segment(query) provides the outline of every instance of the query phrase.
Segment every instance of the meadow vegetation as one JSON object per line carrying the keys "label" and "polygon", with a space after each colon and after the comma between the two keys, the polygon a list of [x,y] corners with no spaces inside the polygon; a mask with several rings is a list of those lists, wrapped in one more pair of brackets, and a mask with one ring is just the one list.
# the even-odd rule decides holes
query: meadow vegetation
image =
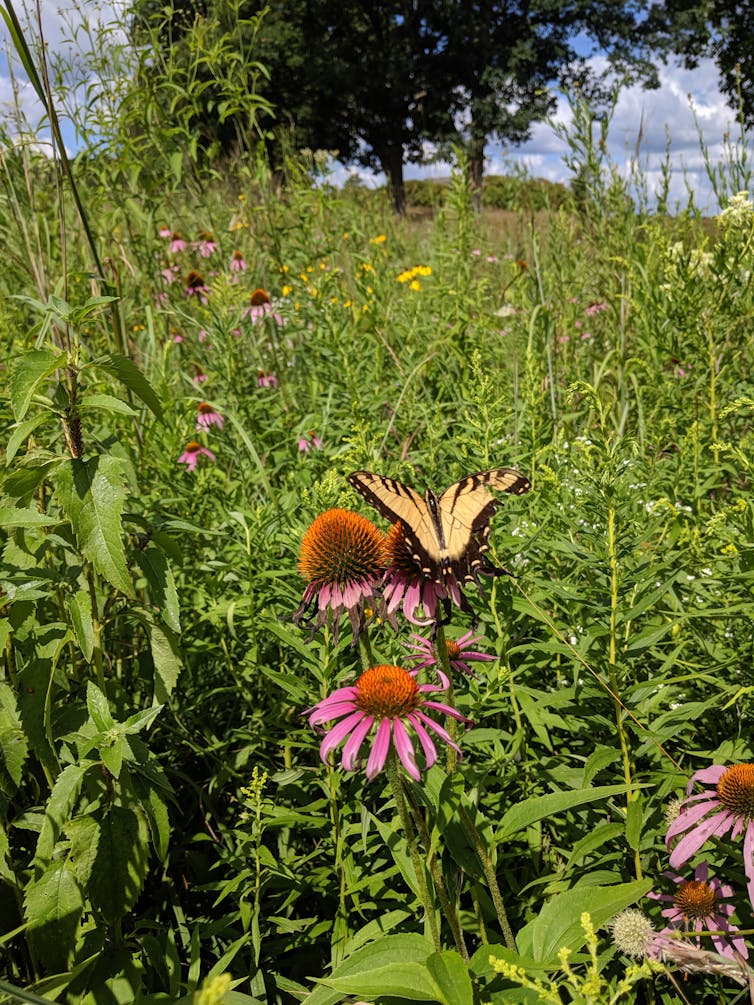
{"label": "meadow vegetation", "polygon": [[[420,219],[394,217],[386,194],[326,185],[312,156],[290,156],[284,173],[271,173],[262,154],[204,173],[195,165],[142,189],[144,158],[126,145],[76,160],[69,179],[48,159],[5,139],[0,153],[3,335],[0,616],[0,928],[2,992],[64,1002],[339,1002],[345,1000],[674,1003],[749,1001],[753,855],[754,759],[751,736],[754,560],[752,339],[754,218],[745,160],[715,167],[723,201],[717,220],[650,207],[608,165],[591,162],[581,135],[571,145],[582,169],[575,195],[507,179],[503,209],[475,212],[464,160]],[[369,516],[382,534],[389,527],[345,481],[361,468],[439,491],[467,474],[496,466],[514,466],[533,482],[529,493],[504,498],[492,522],[492,559],[512,572],[465,591],[475,617],[455,606],[439,632],[384,613],[377,593],[357,641],[348,616],[293,620],[307,585],[297,565],[303,537],[317,516],[336,507]],[[429,768],[417,744],[417,782],[394,757],[367,779],[367,754],[344,770],[340,748],[322,761],[311,709],[375,664],[411,668],[415,632],[444,667],[443,639],[459,640],[475,627],[473,676],[452,670],[452,686],[434,696],[471,722],[440,716],[462,756],[434,735],[440,757]],[[729,816],[686,856],[678,802],[699,770],[694,795],[713,788],[704,806]],[[741,768],[722,790],[709,768]],[[682,882],[686,900],[662,911]],[[420,680],[441,687],[433,664]]]}

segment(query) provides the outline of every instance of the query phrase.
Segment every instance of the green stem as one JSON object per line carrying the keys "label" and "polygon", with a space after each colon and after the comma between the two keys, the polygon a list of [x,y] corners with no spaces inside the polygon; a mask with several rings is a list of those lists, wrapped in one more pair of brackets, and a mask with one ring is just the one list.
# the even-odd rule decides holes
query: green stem
{"label": "green stem", "polygon": [[435,912],[435,907],[430,897],[425,870],[417,847],[416,836],[404,796],[402,783],[395,753],[391,746],[386,763],[386,769],[389,781],[399,814],[411,860],[414,869],[421,898],[434,945],[437,952],[442,950]]}
{"label": "green stem", "polygon": [[[450,901],[439,864],[437,855],[434,851],[429,854],[428,864],[430,869],[442,911],[451,929],[456,949],[466,963],[470,958],[465,942],[463,931],[457,909]],[[427,830],[426,823],[419,807],[412,798],[410,791],[404,790],[404,794],[408,802],[417,832],[425,848],[432,848],[431,837]]]}
{"label": "green stem", "polygon": [[494,867],[480,834],[469,814],[463,805],[459,802],[458,809],[461,822],[480,860],[500,926],[508,948],[517,952],[515,939],[512,929],[508,920],[503,898],[498,884]]}
{"label": "green stem", "polygon": [[375,665],[371,645],[371,641],[369,635],[368,626],[365,625],[359,635],[359,641],[363,649],[365,660],[365,669]]}
{"label": "green stem", "polygon": [[[435,646],[435,652],[438,666],[449,682],[447,693],[447,703],[454,707],[454,691],[448,651],[443,626],[438,624],[436,631]],[[457,751],[449,744],[446,748],[446,766],[449,776],[455,772],[457,764]],[[446,716],[445,721],[446,728],[453,742],[457,744],[458,734],[458,721],[450,716]]]}
{"label": "green stem", "polygon": [[[611,692],[612,692],[616,725],[620,744],[624,775],[627,788],[627,806],[637,798],[633,790],[631,763],[627,737],[623,721],[621,705],[617,699],[619,686],[616,669],[617,646],[618,580],[618,567],[615,534],[615,510],[611,501],[608,505],[608,541],[611,593],[608,666]],[[642,879],[642,868],[638,848],[634,853],[634,866],[637,879]]]}
{"label": "green stem", "polygon": [[709,386],[709,407],[711,422],[711,438],[714,464],[718,466],[719,460],[717,414],[716,389],[716,370],[715,347],[711,326],[708,321],[706,325],[708,348]]}

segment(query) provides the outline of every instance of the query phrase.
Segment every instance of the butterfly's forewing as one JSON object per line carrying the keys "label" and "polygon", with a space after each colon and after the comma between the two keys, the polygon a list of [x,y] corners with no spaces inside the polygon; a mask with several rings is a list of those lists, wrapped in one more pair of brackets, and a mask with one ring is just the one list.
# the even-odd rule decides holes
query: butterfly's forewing
{"label": "butterfly's forewing", "polygon": [[412,555],[426,574],[436,576],[438,567],[437,554],[438,547],[437,536],[426,502],[418,492],[397,480],[366,471],[358,471],[349,475],[347,480],[380,514],[392,523],[400,522],[404,540]]}
{"label": "butterfly's forewing", "polygon": [[485,564],[481,555],[489,549],[490,519],[500,502],[488,489],[520,495],[532,488],[529,480],[519,472],[510,468],[495,468],[470,475],[446,489],[438,500],[438,510],[446,552],[443,565],[448,568],[452,567],[458,578],[471,578]]}

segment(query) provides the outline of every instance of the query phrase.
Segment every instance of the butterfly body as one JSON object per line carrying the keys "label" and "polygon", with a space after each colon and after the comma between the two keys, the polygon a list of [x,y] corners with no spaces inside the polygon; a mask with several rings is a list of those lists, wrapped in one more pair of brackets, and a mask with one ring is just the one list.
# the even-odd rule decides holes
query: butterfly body
{"label": "butterfly body", "polygon": [[461,581],[475,580],[480,573],[495,574],[503,571],[490,564],[484,554],[489,548],[490,518],[500,503],[489,489],[520,495],[531,488],[528,478],[511,468],[497,468],[470,475],[453,484],[438,496],[429,488],[423,496],[412,488],[394,479],[364,471],[353,472],[347,480],[382,515],[393,523],[400,522],[405,545],[424,576],[441,584],[450,575]]}

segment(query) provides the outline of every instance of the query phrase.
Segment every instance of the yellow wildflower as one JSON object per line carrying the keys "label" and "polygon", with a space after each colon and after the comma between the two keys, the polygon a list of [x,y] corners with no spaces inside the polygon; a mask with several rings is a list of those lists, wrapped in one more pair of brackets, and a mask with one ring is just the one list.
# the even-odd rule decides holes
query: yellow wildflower
{"label": "yellow wildflower", "polygon": [[421,283],[415,279],[410,283],[408,288],[414,291],[417,291],[421,290]]}
{"label": "yellow wildflower", "polygon": [[375,237],[369,242],[376,245],[380,245],[386,242],[387,238],[386,234],[380,234]]}

